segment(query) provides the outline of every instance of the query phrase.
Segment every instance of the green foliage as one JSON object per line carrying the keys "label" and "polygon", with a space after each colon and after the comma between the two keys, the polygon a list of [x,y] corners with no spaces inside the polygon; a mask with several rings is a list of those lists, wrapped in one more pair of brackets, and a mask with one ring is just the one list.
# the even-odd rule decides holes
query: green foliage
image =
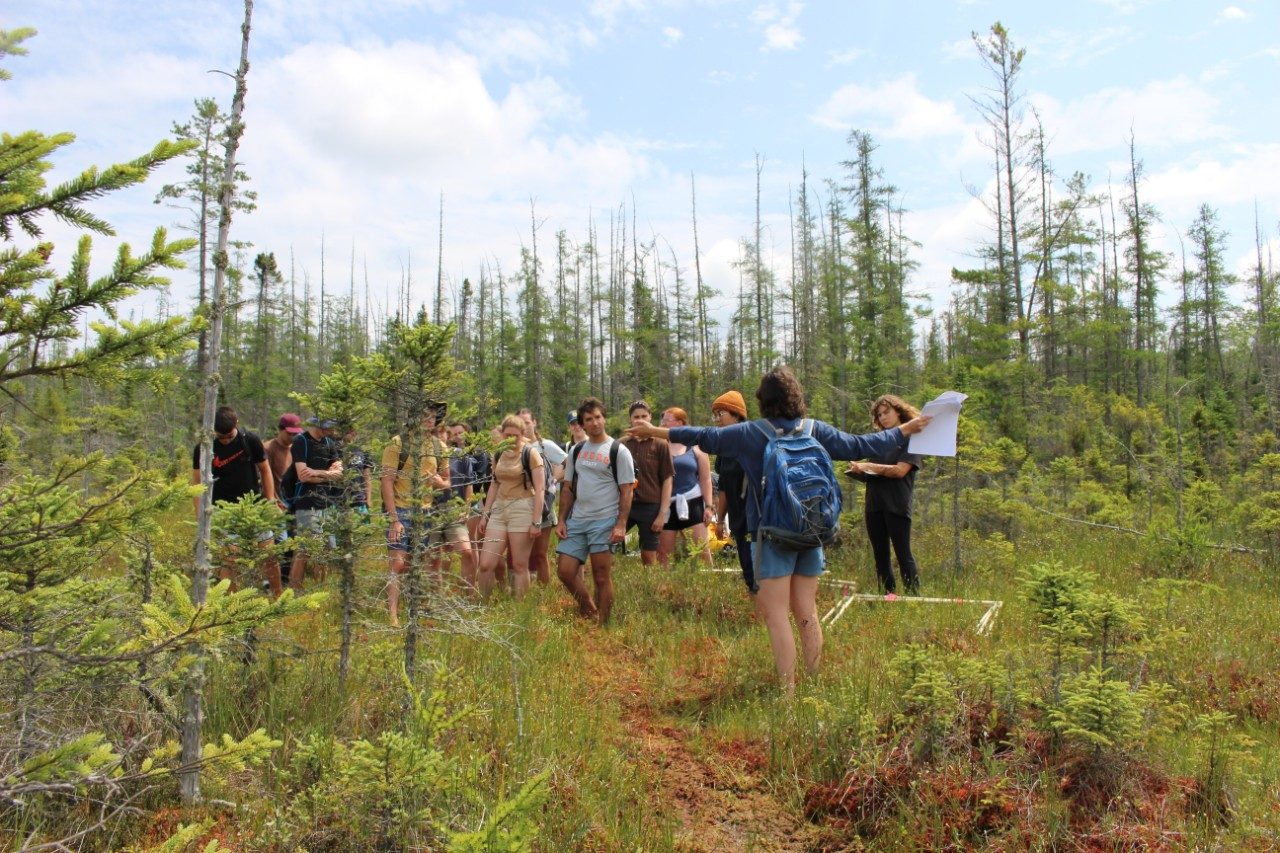
{"label": "green foliage", "polygon": [[917,645],[912,645],[898,652],[891,662],[892,669],[903,681],[903,708],[898,718],[899,725],[911,727],[917,734],[914,752],[921,760],[932,760],[941,748],[943,738],[951,728],[952,717],[958,710],[957,695],[944,667],[927,648]]}
{"label": "green foliage", "polygon": [[[21,43],[36,34],[36,30],[32,28],[18,28],[11,30],[0,30],[0,59],[10,56],[22,56],[27,54],[26,48],[22,47]],[[12,73],[0,67],[0,81],[12,80]]]}
{"label": "green foliage", "polygon": [[506,853],[521,853],[532,849],[539,836],[539,810],[547,795],[545,785],[550,775],[550,771],[544,771],[528,780],[515,795],[498,803],[481,828],[473,832],[451,833],[447,848],[450,853],[490,853],[497,850]]}
{"label": "green foliage", "polygon": [[1234,515],[1238,525],[1259,537],[1260,541],[1269,545],[1268,551],[1274,559],[1280,551],[1280,453],[1269,453],[1262,456],[1250,466],[1243,477],[1244,497],[1236,506]]}
{"label": "green foliage", "polygon": [[1221,711],[1209,711],[1195,716],[1191,721],[1191,731],[1202,752],[1203,762],[1197,775],[1198,788],[1195,793],[1194,804],[1200,815],[1214,823],[1225,822],[1233,811],[1233,799],[1230,789],[1230,774],[1234,766],[1252,760],[1252,751],[1257,745],[1256,741],[1235,729],[1233,714]]}
{"label": "green foliage", "polygon": [[312,735],[300,743],[285,776],[292,791],[287,824],[300,827],[294,840],[303,846],[320,839],[343,848],[368,844],[406,848],[445,846],[458,850],[527,850],[537,836],[536,812],[544,798],[545,773],[534,776],[511,798],[498,804],[476,832],[455,832],[450,826],[452,818],[448,796],[477,768],[445,750],[446,738],[475,709],[457,703],[447,670],[436,667],[429,690],[416,690],[403,678],[412,703],[399,726],[380,732],[375,738],[346,741]]}
{"label": "green foliage", "polygon": [[[277,556],[284,551],[285,545],[276,539],[286,528],[286,516],[274,502],[269,502],[256,493],[250,492],[235,502],[219,502],[213,506],[212,533],[212,551],[214,563],[233,569],[253,587],[261,580],[256,570],[263,559]],[[267,533],[273,537],[268,541],[259,541]]]}
{"label": "green foliage", "polygon": [[1067,679],[1062,687],[1061,706],[1049,709],[1049,718],[1054,728],[1071,739],[1078,739],[1096,751],[1118,745],[1128,749],[1140,731],[1141,715],[1133,694],[1126,683],[1106,678],[1107,671],[1097,667],[1092,667],[1085,672]]}
{"label": "green foliage", "polygon": [[126,853],[197,853],[223,853],[226,849],[214,838],[201,847],[196,846],[214,825],[214,820],[207,819],[196,823],[179,825],[169,838],[157,844],[144,847],[134,846],[128,847]]}

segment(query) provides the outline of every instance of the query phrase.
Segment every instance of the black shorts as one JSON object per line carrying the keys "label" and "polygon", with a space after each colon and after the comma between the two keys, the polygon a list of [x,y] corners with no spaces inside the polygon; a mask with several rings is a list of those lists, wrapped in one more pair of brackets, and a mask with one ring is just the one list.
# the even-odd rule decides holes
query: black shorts
{"label": "black shorts", "polygon": [[630,508],[627,526],[628,531],[633,526],[638,527],[640,547],[641,551],[658,551],[659,533],[652,530],[652,525],[658,514],[660,505],[655,502],[651,503],[633,501]]}
{"label": "black shorts", "polygon": [[678,518],[674,501],[672,502],[668,519],[663,529],[671,531],[678,531],[688,529],[704,522],[704,500],[699,497],[688,502],[688,519],[682,519]]}

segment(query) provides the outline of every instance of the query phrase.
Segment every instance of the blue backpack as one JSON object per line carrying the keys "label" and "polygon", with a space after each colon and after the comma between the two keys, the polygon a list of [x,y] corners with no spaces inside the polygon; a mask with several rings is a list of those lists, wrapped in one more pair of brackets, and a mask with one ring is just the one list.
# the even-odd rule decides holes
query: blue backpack
{"label": "blue backpack", "polygon": [[761,539],[789,551],[806,550],[831,544],[836,538],[842,504],[842,495],[829,453],[813,436],[813,421],[806,419],[789,434],[763,419],[752,422],[769,438],[763,455],[762,500],[759,532]]}

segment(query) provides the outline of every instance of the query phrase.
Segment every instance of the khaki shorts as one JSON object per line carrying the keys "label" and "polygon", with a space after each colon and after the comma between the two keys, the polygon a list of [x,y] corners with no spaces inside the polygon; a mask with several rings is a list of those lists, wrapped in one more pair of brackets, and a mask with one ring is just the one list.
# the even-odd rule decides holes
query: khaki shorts
{"label": "khaki shorts", "polygon": [[533,516],[533,497],[516,499],[504,500],[497,500],[492,509],[486,529],[486,538],[491,534],[511,532],[527,533],[535,523]]}
{"label": "khaki shorts", "polygon": [[428,533],[427,547],[435,547],[453,542],[470,543],[470,538],[465,522],[460,521],[442,527],[433,529]]}

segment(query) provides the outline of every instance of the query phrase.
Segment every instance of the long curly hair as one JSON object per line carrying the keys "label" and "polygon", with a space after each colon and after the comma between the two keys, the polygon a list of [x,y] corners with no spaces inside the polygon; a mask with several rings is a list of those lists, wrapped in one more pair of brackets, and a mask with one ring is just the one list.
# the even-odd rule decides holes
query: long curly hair
{"label": "long curly hair", "polygon": [[774,368],[763,376],[757,389],[755,396],[759,403],[762,417],[793,419],[803,418],[807,411],[803,388],[790,368],[784,364]]}
{"label": "long curly hair", "polygon": [[890,394],[885,394],[877,398],[872,404],[870,408],[871,423],[873,427],[879,428],[876,418],[876,411],[886,405],[897,412],[902,423],[905,423],[919,416],[919,410],[898,396]]}

